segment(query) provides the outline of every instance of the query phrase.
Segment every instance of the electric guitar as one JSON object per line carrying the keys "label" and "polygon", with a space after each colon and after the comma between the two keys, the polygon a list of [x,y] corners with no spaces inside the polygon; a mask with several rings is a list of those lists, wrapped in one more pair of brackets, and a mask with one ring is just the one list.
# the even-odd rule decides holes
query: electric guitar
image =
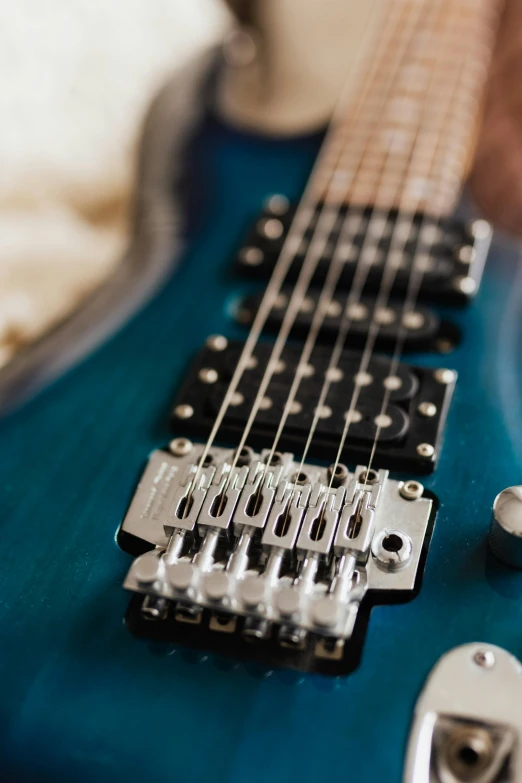
{"label": "electric guitar", "polygon": [[[497,0],[394,0],[388,4],[302,3],[303,36],[289,36],[298,9],[286,3],[236,8],[244,27],[219,51],[208,53],[165,88],[150,111],[142,146],[133,244],[121,269],[80,311],[0,373],[2,481],[1,655],[2,673],[0,779],[9,783],[58,783],[337,780],[377,783],[520,782],[522,775],[522,577],[520,356],[522,280],[517,251],[461,200],[500,11]],[[332,47],[310,51],[311,39]]]}

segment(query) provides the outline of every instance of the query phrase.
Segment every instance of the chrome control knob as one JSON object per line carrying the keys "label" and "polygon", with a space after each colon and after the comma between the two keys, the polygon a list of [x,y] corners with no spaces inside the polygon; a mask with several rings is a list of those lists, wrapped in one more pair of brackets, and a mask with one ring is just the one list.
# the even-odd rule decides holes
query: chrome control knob
{"label": "chrome control knob", "polygon": [[522,569],[522,486],[514,486],[505,489],[496,496],[493,506],[493,517],[489,534],[489,545],[496,557],[506,564],[517,569]]}

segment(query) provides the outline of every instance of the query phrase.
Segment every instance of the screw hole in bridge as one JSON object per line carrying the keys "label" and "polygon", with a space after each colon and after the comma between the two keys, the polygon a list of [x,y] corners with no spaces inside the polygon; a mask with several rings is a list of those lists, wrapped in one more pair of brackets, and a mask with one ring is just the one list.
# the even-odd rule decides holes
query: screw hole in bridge
{"label": "screw hole in bridge", "polygon": [[368,470],[363,470],[360,474],[358,478],[359,483],[368,484],[374,484],[378,479],[378,474],[375,470],[372,469]]}
{"label": "screw hole in bridge", "polygon": [[282,454],[279,452],[274,452],[270,461],[270,463],[268,463],[269,455],[266,456],[264,460],[269,466],[274,466],[281,465],[283,460]]}
{"label": "screw hole in bridge", "polygon": [[307,474],[303,472],[299,472],[298,474],[297,472],[292,475],[291,479],[292,483],[294,483],[298,485],[303,485],[307,482],[308,478]]}
{"label": "screw hole in bridge", "polygon": [[399,535],[392,533],[384,538],[382,542],[382,547],[388,552],[398,553],[402,549],[403,545],[403,541]]}
{"label": "screw hole in bridge", "polygon": [[214,459],[212,455],[211,454],[207,454],[201,466],[201,467],[205,468],[208,467],[213,464]]}

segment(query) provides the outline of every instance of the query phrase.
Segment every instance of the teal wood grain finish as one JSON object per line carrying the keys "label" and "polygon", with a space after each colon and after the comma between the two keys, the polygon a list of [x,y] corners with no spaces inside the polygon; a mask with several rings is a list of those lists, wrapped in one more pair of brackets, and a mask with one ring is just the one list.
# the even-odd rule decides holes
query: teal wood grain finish
{"label": "teal wood grain finish", "polygon": [[[299,780],[304,783],[326,778],[364,783],[399,783],[413,706],[427,674],[442,653],[460,643],[482,640],[498,644],[522,658],[522,575],[496,564],[487,553],[485,542],[493,496],[504,487],[521,481],[522,449],[520,282],[516,255],[507,244],[494,246],[479,297],[468,310],[452,313],[465,333],[461,347],[442,361],[460,372],[438,470],[425,484],[439,495],[441,504],[420,596],[407,605],[376,607],[372,612],[361,665],[353,675],[338,680],[267,669],[134,639],[122,625],[128,597],[120,587],[131,559],[116,546],[116,532],[149,451],[169,441],[168,408],[192,356],[210,332],[242,337],[228,315],[240,288],[230,272],[232,258],[248,221],[256,215],[267,193],[281,192],[295,199],[301,192],[320,140],[270,141],[235,134],[211,122],[197,144],[197,223],[179,268],[161,294],[104,347],[0,425],[1,525],[0,613],[1,617],[0,780],[12,783],[115,783],[226,781],[232,783]],[[417,361],[440,366],[441,358],[421,356]]]}

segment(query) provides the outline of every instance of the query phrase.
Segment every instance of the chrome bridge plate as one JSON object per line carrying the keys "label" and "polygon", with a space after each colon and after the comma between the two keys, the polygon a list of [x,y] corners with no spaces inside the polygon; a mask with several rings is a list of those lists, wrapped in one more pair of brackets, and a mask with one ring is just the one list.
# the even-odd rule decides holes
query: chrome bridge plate
{"label": "chrome bridge plate", "polygon": [[119,532],[120,547],[137,556],[125,578],[124,587],[133,593],[126,623],[137,635],[210,649],[243,658],[255,658],[272,665],[337,674],[348,672],[356,666],[371,604],[409,600],[417,590],[434,518],[434,503],[417,481],[401,482],[390,479],[386,470],[368,472],[363,465],[351,472],[342,465],[331,479],[330,468],[307,464],[301,469],[291,454],[275,453],[272,465],[267,466],[268,451],[257,454],[246,448],[234,468],[234,450],[213,447],[204,466],[198,467],[204,447],[178,438],[168,451],[153,451]]}

